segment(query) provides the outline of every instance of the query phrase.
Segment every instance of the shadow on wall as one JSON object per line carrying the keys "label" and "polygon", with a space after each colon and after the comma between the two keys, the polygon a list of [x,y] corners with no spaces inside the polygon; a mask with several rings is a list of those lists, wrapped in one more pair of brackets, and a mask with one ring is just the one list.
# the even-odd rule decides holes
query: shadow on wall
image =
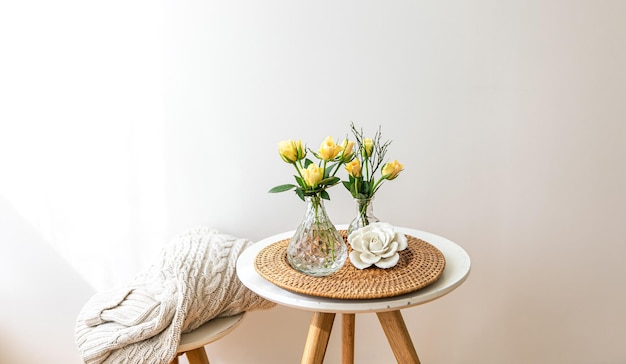
{"label": "shadow on wall", "polygon": [[82,363],[74,341],[74,327],[77,314],[85,303],[95,292],[43,239],[19,214],[4,198],[0,196],[0,247],[3,251],[0,255],[0,327],[0,362],[39,363]]}

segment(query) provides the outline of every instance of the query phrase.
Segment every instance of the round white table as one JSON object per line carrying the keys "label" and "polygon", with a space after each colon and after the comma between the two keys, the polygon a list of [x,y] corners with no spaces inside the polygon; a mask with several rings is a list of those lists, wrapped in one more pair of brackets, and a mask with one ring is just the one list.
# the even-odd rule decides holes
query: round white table
{"label": "round white table", "polygon": [[[314,312],[308,334],[301,363],[322,364],[336,313],[343,313],[342,358],[343,364],[354,363],[354,325],[356,313],[376,313],[398,363],[420,363],[401,314],[399,310],[425,303],[441,297],[452,291],[463,283],[469,275],[471,264],[470,257],[462,247],[447,239],[428,232],[402,227],[395,227],[396,231],[424,240],[439,249],[445,257],[446,265],[438,280],[430,285],[411,293],[387,298],[350,300],[319,297],[296,293],[279,287],[260,276],[255,269],[254,262],[258,253],[269,245],[291,237],[295,231],[284,232],[264,239],[252,245],[241,254],[237,262],[237,275],[245,286],[262,297],[281,305]],[[338,225],[338,229],[346,229],[347,225]]]}

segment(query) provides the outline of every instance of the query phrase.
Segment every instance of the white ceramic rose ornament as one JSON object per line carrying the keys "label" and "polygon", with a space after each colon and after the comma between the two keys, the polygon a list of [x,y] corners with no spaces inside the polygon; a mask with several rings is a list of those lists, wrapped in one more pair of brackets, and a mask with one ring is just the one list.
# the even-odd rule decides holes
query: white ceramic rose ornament
{"label": "white ceramic rose ornament", "polygon": [[388,223],[378,222],[366,226],[352,232],[348,237],[348,242],[353,249],[349,256],[351,262],[357,269],[364,269],[374,265],[380,268],[390,268],[396,265],[399,260],[399,256],[398,252],[407,248],[407,239],[405,235],[400,233],[395,232],[393,226]]}

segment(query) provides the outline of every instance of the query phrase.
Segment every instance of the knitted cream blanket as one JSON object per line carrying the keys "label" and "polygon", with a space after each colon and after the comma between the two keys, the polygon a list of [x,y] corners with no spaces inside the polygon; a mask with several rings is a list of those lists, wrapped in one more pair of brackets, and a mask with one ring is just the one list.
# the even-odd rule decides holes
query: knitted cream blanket
{"label": "knitted cream blanket", "polygon": [[275,304],[256,295],[240,282],[235,271],[237,258],[252,242],[248,240],[220,234],[216,230],[205,228],[195,228],[176,237],[162,251],[157,262],[134,278],[129,285],[109,292],[97,293],[87,302],[78,315],[75,334],[80,353],[85,363],[157,363],[168,364],[174,359],[181,334],[192,330],[215,317],[231,316],[246,311],[272,308]]}

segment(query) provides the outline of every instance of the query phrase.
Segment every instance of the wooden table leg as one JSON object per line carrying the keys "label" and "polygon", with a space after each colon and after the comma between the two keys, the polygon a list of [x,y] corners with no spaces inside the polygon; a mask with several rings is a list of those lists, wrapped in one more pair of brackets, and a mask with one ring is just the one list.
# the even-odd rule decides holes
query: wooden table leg
{"label": "wooden table leg", "polygon": [[322,364],[324,358],[333,324],[335,316],[335,313],[327,313],[315,312],[312,318],[309,328],[301,363],[304,364]]}
{"label": "wooden table leg", "polygon": [[394,311],[386,312],[378,312],[377,315],[383,329],[398,363],[409,364],[421,364],[401,314],[399,310]]}
{"label": "wooden table leg", "polygon": [[355,314],[343,314],[342,317],[342,364],[354,364],[354,349],[355,327]]}
{"label": "wooden table leg", "polygon": [[204,347],[200,347],[185,353],[190,364],[209,364],[209,361],[205,350]]}

